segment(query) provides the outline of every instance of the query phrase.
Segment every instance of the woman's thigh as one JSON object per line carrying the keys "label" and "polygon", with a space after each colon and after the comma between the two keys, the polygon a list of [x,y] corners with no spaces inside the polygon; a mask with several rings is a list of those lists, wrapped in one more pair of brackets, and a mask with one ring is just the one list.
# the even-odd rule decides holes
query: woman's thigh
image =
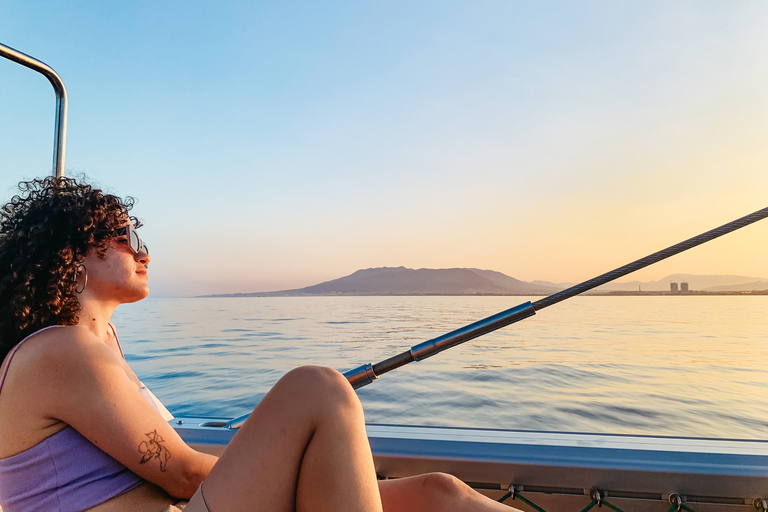
{"label": "woman's thigh", "polygon": [[138,487],[128,492],[118,496],[89,509],[88,512],[134,512],[138,510],[153,512],[164,512],[178,500],[170,497],[167,493],[160,488],[148,482],[146,482]]}
{"label": "woman's thigh", "polygon": [[[370,458],[370,451],[365,437],[362,410],[350,386],[338,372],[318,367],[306,367],[291,371],[277,383],[263,399],[234,437],[203,484],[204,497],[212,511],[262,510],[280,512],[293,511],[303,498],[301,494],[330,493],[337,481],[344,483],[358,478],[335,478],[337,474],[341,477],[351,468],[356,470],[367,467],[364,462],[361,467],[354,467],[363,452]],[[351,434],[345,426],[359,424],[359,432]],[[372,461],[370,461],[371,487],[376,491]],[[332,502],[335,494],[344,494],[336,490],[330,497],[320,498]],[[357,496],[350,495],[352,504]],[[307,475],[306,467],[313,468]]]}
{"label": "woman's thigh", "polygon": [[411,477],[380,481],[379,488],[384,512],[515,512],[516,510],[481,495],[455,477],[442,473],[430,473]]}

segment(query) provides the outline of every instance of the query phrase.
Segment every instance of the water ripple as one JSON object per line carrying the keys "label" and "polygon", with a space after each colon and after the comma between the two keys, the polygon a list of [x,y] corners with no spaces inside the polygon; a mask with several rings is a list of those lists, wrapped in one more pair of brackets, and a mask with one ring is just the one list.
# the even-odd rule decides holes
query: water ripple
{"label": "water ripple", "polygon": [[[768,375],[763,366],[768,357],[768,297],[576,297],[534,317],[381,377],[375,384],[358,390],[370,422],[566,431],[768,439]],[[151,299],[119,308],[114,318],[127,359],[140,377],[175,414],[232,418],[250,410],[279,378],[296,365],[321,364],[345,371],[366,362],[379,362],[414,345],[510,307],[510,297],[283,297],[273,298]]]}

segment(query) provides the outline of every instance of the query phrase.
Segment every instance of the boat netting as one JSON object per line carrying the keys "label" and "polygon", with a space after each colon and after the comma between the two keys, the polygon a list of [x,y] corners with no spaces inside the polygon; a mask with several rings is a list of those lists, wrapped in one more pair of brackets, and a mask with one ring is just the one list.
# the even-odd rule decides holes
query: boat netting
{"label": "boat netting", "polygon": [[[590,497],[592,501],[584,508],[579,512],[587,512],[596,506],[600,507],[604,506],[616,512],[625,512],[621,509],[604,499],[598,491],[593,491]],[[518,499],[533,509],[538,512],[549,512],[536,504],[516,490],[514,486],[510,486],[510,491],[500,498],[498,502],[502,503],[511,497],[514,500]],[[671,507],[667,512],[679,512],[683,511],[690,512],[696,512],[683,503],[679,497],[673,497],[669,500],[673,502]],[[763,512],[765,509],[757,509]]]}

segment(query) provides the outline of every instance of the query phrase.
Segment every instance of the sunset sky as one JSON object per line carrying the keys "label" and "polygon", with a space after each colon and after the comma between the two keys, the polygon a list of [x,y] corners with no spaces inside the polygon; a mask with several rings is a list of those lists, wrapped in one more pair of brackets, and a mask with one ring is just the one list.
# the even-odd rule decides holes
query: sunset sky
{"label": "sunset sky", "polygon": [[[395,266],[418,268],[473,267],[500,271],[522,280],[579,282],[768,205],[768,3],[761,1],[438,1],[410,2],[142,1],[127,2],[4,0],[0,4],[0,42],[45,61],[60,74],[70,94],[66,175],[82,175],[113,193],[137,197],[135,213],[146,223],[140,232],[151,250],[150,281],[154,297],[275,290],[307,286],[370,267]],[[50,174],[54,105],[53,89],[41,75],[4,60],[0,64],[0,199],[8,200],[18,180]],[[655,281],[675,272],[768,277],[768,224],[767,220],[624,278]]]}

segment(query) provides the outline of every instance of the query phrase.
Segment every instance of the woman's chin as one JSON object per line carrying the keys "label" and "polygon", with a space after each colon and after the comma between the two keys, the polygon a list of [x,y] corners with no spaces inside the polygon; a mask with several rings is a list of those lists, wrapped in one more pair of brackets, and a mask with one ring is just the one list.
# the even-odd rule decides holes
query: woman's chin
{"label": "woman's chin", "polygon": [[141,290],[137,290],[137,292],[128,297],[121,302],[125,303],[133,303],[141,300],[147,297],[149,293],[149,287],[145,285]]}

